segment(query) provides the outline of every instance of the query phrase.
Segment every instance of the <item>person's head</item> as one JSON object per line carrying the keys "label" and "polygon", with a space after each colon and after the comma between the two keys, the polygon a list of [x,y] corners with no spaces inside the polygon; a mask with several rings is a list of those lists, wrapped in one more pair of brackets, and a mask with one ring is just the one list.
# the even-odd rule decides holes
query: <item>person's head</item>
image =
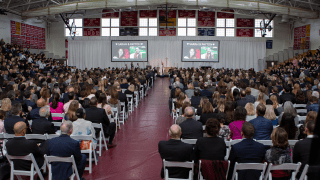
{"label": "person's head", "polygon": [[185,112],[185,108],[187,107],[191,107],[191,103],[189,101],[185,101],[182,105],[182,113],[184,116]]}
{"label": "person's head", "polygon": [[189,52],[190,57],[193,57],[195,55],[195,51],[192,47]]}
{"label": "person's head", "polygon": [[140,49],[137,47],[136,46],[135,51],[136,53],[140,53]]}
{"label": "person's head", "polygon": [[61,134],[65,135],[69,135],[70,136],[72,134],[73,130],[73,125],[71,121],[67,120],[63,122],[60,127],[61,133]]}
{"label": "person's head", "polygon": [[95,97],[93,97],[91,98],[89,104],[90,102],[90,106],[97,106],[97,98]]}
{"label": "person's head", "polygon": [[120,57],[122,57],[123,53],[123,49],[121,47],[118,51],[119,58]]}
{"label": "person's head", "polygon": [[173,139],[180,139],[182,133],[181,131],[181,127],[179,125],[175,124],[173,124],[170,128],[169,130],[169,134],[172,140]]}
{"label": "person's head", "polygon": [[194,87],[193,83],[190,83],[187,85],[188,89],[194,89]]}
{"label": "person's head", "polygon": [[283,128],[287,133],[288,134],[288,138],[291,139],[295,139],[296,132],[298,129],[295,124],[294,117],[292,114],[288,113],[284,113],[282,116],[279,127]]}
{"label": "person's head", "polygon": [[217,137],[217,136],[219,133],[221,126],[219,121],[215,118],[209,118],[206,123],[205,130],[205,131],[209,137]]}
{"label": "person's head", "polygon": [[202,107],[202,113],[204,114],[209,113],[213,113],[213,107],[209,101],[208,101],[204,103]]}
{"label": "person's head", "polygon": [[252,139],[254,135],[255,131],[253,124],[248,122],[244,122],[241,128],[241,133],[242,137],[248,139]]}
{"label": "person's head", "polygon": [[307,122],[305,128],[305,132],[306,130],[307,135],[313,135],[315,127],[315,121],[313,120],[311,120]]}
{"label": "person's head", "polygon": [[251,95],[251,88],[250,87],[246,87],[245,91],[246,95]]}
{"label": "person's head", "polygon": [[235,109],[234,116],[234,120],[240,120],[244,121],[246,120],[247,112],[245,108],[241,106],[239,106]]}
{"label": "person's head", "polygon": [[266,103],[265,96],[264,98],[264,93],[262,93],[260,92],[257,98],[257,101],[264,104]]}
{"label": "person's head", "polygon": [[188,118],[192,118],[194,114],[192,107],[186,107],[184,111],[185,111],[185,117]]}
{"label": "person's head", "polygon": [[259,103],[257,107],[256,106],[256,110],[257,116],[264,116],[265,115],[266,107],[264,104]]}
{"label": "person's head", "polygon": [[74,91],[72,91],[68,93],[68,95],[69,101],[74,100],[75,96],[75,95]]}
{"label": "person's head", "polygon": [[132,83],[131,85],[129,85],[128,89],[129,91],[134,92],[135,87],[134,86]]}
{"label": "person's head", "polygon": [[11,101],[15,100],[15,91],[14,90],[10,90],[7,94],[7,99],[8,97]]}
{"label": "person's head", "polygon": [[37,106],[40,107],[40,108],[45,106],[46,105],[46,101],[42,98],[41,98],[37,100]]}
{"label": "person's head", "polygon": [[282,127],[278,127],[274,129],[271,135],[271,139],[273,144],[273,147],[275,147],[283,149],[287,149],[287,148],[289,145],[288,139],[288,135],[285,129],[281,128]]}
{"label": "person's head", "polygon": [[256,114],[254,106],[252,103],[247,103],[245,106],[246,112],[247,110],[247,115],[252,116]]}
{"label": "person's head", "polygon": [[265,106],[266,108],[264,117],[267,119],[271,120],[275,120],[276,119],[276,115],[274,111],[274,109],[272,105],[267,105]]}
{"label": "person's head", "polygon": [[6,112],[11,110],[12,109],[11,100],[8,98],[4,98],[1,103],[1,110],[6,111]]}
{"label": "person's head", "polygon": [[15,124],[13,130],[15,134],[15,136],[25,136],[27,129],[28,128],[25,122],[21,121],[20,121],[16,123]]}
{"label": "person's head", "polygon": [[50,115],[50,108],[47,106],[43,106],[45,107],[40,108],[39,113],[40,117],[48,118]]}
{"label": "person's head", "polygon": [[200,90],[199,89],[195,89],[194,92],[194,96],[200,96]]}
{"label": "person's head", "polygon": [[315,121],[316,122],[317,117],[318,113],[315,111],[309,111],[307,114],[305,123],[306,123],[311,120]]}
{"label": "person's head", "polygon": [[241,90],[240,93],[240,95],[243,99],[246,95],[246,94],[245,90]]}
{"label": "person's head", "polygon": [[11,109],[12,113],[12,114],[17,116],[21,114],[22,112],[22,108],[21,103],[15,103],[17,104],[13,104]]}
{"label": "person's head", "polygon": [[30,99],[32,94],[31,91],[27,90],[26,91],[25,90],[23,94],[26,99]]}
{"label": "person's head", "polygon": [[283,110],[284,108],[284,113],[287,113],[291,114],[295,117],[297,115],[296,110],[293,106],[292,102],[291,101],[287,101],[284,103]]}
{"label": "person's head", "polygon": [[289,93],[291,90],[290,86],[286,85],[284,87],[284,91],[287,93]]}
{"label": "person's head", "polygon": [[81,119],[85,119],[86,116],[85,111],[84,109],[80,108],[78,109],[77,109],[75,113],[77,117],[77,118]]}
{"label": "person's head", "polygon": [[276,86],[275,85],[272,89],[273,94],[274,93],[278,93],[278,87]]}

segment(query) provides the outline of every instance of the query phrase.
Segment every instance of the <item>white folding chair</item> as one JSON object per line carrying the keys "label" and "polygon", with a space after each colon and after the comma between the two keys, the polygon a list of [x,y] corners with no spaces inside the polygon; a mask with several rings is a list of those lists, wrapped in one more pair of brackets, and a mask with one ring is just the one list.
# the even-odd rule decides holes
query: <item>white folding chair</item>
{"label": "white folding chair", "polygon": [[193,144],[191,145],[196,144],[197,140],[198,139],[182,139],[181,137],[181,141],[188,144]]}
{"label": "white folding chair", "polygon": [[271,171],[276,170],[291,170],[292,172],[292,174],[291,179],[295,180],[296,176],[297,171],[298,172],[301,165],[301,163],[299,162],[296,164],[290,163],[286,163],[279,165],[274,165],[271,163],[269,163],[268,170],[267,168],[266,174],[264,178],[264,180],[272,180],[272,175]]}
{"label": "white folding chair", "polygon": [[154,86],[154,80],[152,76],[151,78],[151,82],[152,80],[151,86]]}
{"label": "white folding chair", "polygon": [[191,162],[177,162],[167,161],[164,159],[163,158],[163,162],[165,173],[164,171],[165,180],[178,180],[175,178],[169,178],[169,173],[168,169],[165,168],[170,167],[177,167],[190,168],[191,170],[189,171],[189,175],[188,179],[178,179],[181,180],[192,180],[193,178],[194,163],[193,161]]}
{"label": "white folding chair", "polygon": [[262,180],[265,172],[266,170],[267,164],[266,162],[262,164],[263,163],[240,163],[240,164],[236,162],[234,168],[234,170],[233,175],[231,180],[238,180],[238,175],[237,171],[240,170],[260,170],[262,171],[260,176],[259,180]]}
{"label": "white folding chair", "polygon": [[299,140],[288,140],[290,146],[294,146]]}
{"label": "white folding chair", "polygon": [[226,141],[225,139],[226,149],[226,157],[225,155],[224,160],[228,160],[230,153],[231,148],[231,144],[230,141]]}
{"label": "white folding chair", "polygon": [[132,113],[134,109],[133,108],[133,95],[131,94],[126,94],[127,99],[128,103],[128,112],[131,113]]}
{"label": "white folding chair", "polygon": [[[35,159],[32,153],[28,154],[30,155],[22,156],[13,156],[6,154],[6,156],[9,162],[11,167],[10,176],[10,180],[14,180],[14,178],[15,174],[18,178],[19,180],[22,178],[19,176],[30,176],[30,179],[33,180],[35,175],[38,174],[38,175],[41,180],[45,180],[44,179],[39,168]],[[31,167],[30,171],[20,170],[16,170],[14,169],[14,165],[13,160],[22,160],[31,161]]]}
{"label": "white folding chair", "polygon": [[112,108],[112,111],[113,115],[117,128],[116,129],[116,133],[119,126],[119,130],[120,129],[119,114],[118,108]]}
{"label": "white folding chair", "polygon": [[294,104],[293,107],[296,108],[306,108],[306,104]]}
{"label": "white folding chair", "polygon": [[306,114],[307,113],[307,109],[296,109],[296,111],[298,114],[301,113],[305,113]]}
{"label": "white folding chair", "polygon": [[200,120],[200,116],[199,115],[195,115],[195,120],[198,121]]}
{"label": "white folding chair", "polygon": [[307,174],[309,166],[310,165],[306,164],[300,176],[299,180],[307,180],[308,178],[306,174]]}
{"label": "white folding chair", "polygon": [[63,122],[52,122],[52,124],[56,127],[60,127],[62,123]]}
{"label": "white folding chair", "polygon": [[[126,113],[125,102],[120,102],[121,106],[121,110],[122,109],[120,112],[119,117],[119,124],[121,124],[122,122],[123,126],[126,118]],[[122,117],[122,121],[121,119]]]}
{"label": "white folding chair", "polygon": [[104,137],[104,133],[102,123],[98,124],[96,123],[92,123],[93,127],[97,129],[100,129],[99,137],[95,137],[99,139],[97,145],[98,148],[99,146],[99,151],[96,152],[100,154],[98,155],[101,156],[102,152],[103,145],[101,144],[103,143],[105,147],[106,150],[108,150],[105,136]]}
{"label": "white folding chair", "polygon": [[65,118],[64,120],[65,117],[65,114],[63,113],[51,113],[52,118],[53,117],[57,117],[62,118],[62,122],[64,122]]}
{"label": "white folding chair", "polygon": [[96,153],[94,152],[96,148],[96,146],[93,142],[93,136],[89,135],[71,135],[70,137],[73,139],[78,140],[82,140],[91,141],[89,149],[85,150],[81,150],[82,155],[83,154],[88,153],[89,155],[89,167],[85,167],[85,170],[89,170],[90,175],[92,172],[92,155],[93,153],[95,164],[96,166],[97,164]]}
{"label": "white folding chair", "polygon": [[273,146],[272,140],[258,140],[256,141],[264,145],[269,146]]}
{"label": "white folding chair", "polygon": [[304,123],[306,120],[306,116],[303,116],[297,115],[299,119],[299,123],[304,124]]}
{"label": "white folding chair", "polygon": [[134,91],[135,99],[135,108],[139,107],[138,106],[139,100],[139,92],[138,91]]}
{"label": "white folding chair", "polygon": [[47,140],[47,135],[39,134],[26,134],[25,137],[26,139],[31,140]]}
{"label": "white folding chair", "polygon": [[[199,164],[198,179],[200,180],[204,180],[202,175],[201,168],[201,160],[199,160]],[[227,180],[230,165],[230,161],[228,159],[228,165],[226,173],[226,178]]]}
{"label": "white folding chair", "polygon": [[54,162],[61,162],[72,163],[72,175],[70,176],[70,180],[74,180],[74,178],[75,176],[77,180],[80,180],[80,176],[79,176],[77,168],[73,155],[70,156],[72,157],[64,157],[50,156],[44,155],[45,160],[47,165],[49,169],[49,180],[52,180],[52,176],[51,163]]}
{"label": "white folding chair", "polygon": [[4,138],[7,139],[11,139],[15,137],[15,134],[12,134],[4,133]]}
{"label": "white folding chair", "polygon": [[121,89],[122,93],[126,93],[124,92],[128,89]]}
{"label": "white folding chair", "polygon": [[46,134],[47,140],[50,139],[55,138],[61,136],[58,134]]}
{"label": "white folding chair", "polygon": [[140,91],[139,89],[140,95],[140,99],[141,101],[144,96],[144,86],[142,85],[140,85]]}

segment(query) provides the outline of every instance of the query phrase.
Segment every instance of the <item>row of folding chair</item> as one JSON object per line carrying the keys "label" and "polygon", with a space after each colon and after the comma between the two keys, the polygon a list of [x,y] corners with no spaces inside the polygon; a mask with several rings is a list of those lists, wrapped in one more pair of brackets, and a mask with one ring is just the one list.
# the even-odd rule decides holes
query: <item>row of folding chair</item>
{"label": "row of folding chair", "polygon": [[[271,163],[267,164],[267,162],[263,163],[238,163],[236,162],[234,166],[234,171],[233,171],[231,180],[238,180],[239,178],[238,171],[249,170],[259,170],[261,171],[260,175],[259,180],[272,180],[272,171],[277,170],[286,170],[291,171],[291,179],[296,179],[296,175],[301,167],[301,163],[299,161],[297,164],[291,163],[287,163],[279,165],[274,165]],[[165,180],[174,180],[174,178],[170,178],[169,176],[169,172],[168,167],[174,167],[189,168],[189,177],[186,179],[182,179],[185,180],[192,180],[193,178],[194,163],[193,161],[189,162],[178,162],[166,161],[164,158],[163,163],[163,164],[165,171]],[[299,179],[300,180],[306,180],[306,175],[309,167],[307,164],[302,171],[301,175]],[[198,179],[200,180],[204,180],[202,173],[202,169],[201,166],[202,162],[200,159],[199,164]],[[227,165],[226,172],[225,170],[226,176],[227,177],[219,177],[222,179],[227,179],[230,166],[230,161],[226,161]],[[224,168],[223,167],[219,167],[219,171]]]}

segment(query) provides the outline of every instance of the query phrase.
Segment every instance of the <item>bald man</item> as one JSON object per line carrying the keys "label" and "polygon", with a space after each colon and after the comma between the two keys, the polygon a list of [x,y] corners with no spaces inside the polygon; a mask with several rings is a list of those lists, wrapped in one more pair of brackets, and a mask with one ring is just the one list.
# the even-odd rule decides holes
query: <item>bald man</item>
{"label": "bald man", "polygon": [[[31,140],[27,140],[25,137],[26,132],[28,128],[26,124],[26,123],[20,121],[20,122],[15,123],[14,128],[15,137],[9,140],[6,144],[7,152],[9,155],[16,156],[24,156],[29,154],[32,153],[35,158],[37,165],[41,168],[44,162],[44,157],[40,149],[35,141]],[[14,168],[17,170],[26,170],[30,171],[31,166],[31,162],[30,161],[18,160],[13,160],[14,164]]]}
{"label": "bald man", "polygon": [[44,107],[46,104],[45,100],[42,98],[41,98],[37,100],[37,108],[32,109],[28,115],[27,118],[29,120],[37,119],[40,118],[39,112],[40,110],[40,108]]}
{"label": "bald man", "polygon": [[[164,159],[168,161],[179,161],[183,162],[187,161],[191,161],[193,156],[192,157],[193,151],[193,147],[192,145],[181,142],[180,137],[182,133],[179,125],[174,124],[170,127],[169,132],[171,139],[167,141],[160,141],[158,145],[158,150],[162,159]],[[172,178],[184,178],[184,179],[188,178],[189,174],[189,169],[182,168],[178,168],[172,167],[174,168],[168,168],[169,172],[169,177]],[[162,166],[161,174],[161,178],[164,178],[164,170]]]}
{"label": "bald man", "polygon": [[182,133],[181,138],[186,139],[198,139],[199,137],[203,137],[203,132],[202,123],[199,121],[195,121],[197,120],[193,119],[194,112],[192,108],[193,107],[186,107],[185,110],[185,114],[186,120],[180,124],[181,130],[182,128]]}

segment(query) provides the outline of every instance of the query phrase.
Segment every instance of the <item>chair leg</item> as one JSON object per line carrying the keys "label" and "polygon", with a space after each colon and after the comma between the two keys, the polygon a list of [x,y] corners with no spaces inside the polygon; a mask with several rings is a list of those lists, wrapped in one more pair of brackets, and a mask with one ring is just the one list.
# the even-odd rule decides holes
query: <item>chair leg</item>
{"label": "chair leg", "polygon": [[[92,171],[92,151],[90,151],[89,156],[89,172],[91,175]],[[92,148],[92,147],[93,146],[89,147]]]}
{"label": "chair leg", "polygon": [[94,157],[95,165],[97,165],[97,161],[96,152],[94,149],[92,152]]}

